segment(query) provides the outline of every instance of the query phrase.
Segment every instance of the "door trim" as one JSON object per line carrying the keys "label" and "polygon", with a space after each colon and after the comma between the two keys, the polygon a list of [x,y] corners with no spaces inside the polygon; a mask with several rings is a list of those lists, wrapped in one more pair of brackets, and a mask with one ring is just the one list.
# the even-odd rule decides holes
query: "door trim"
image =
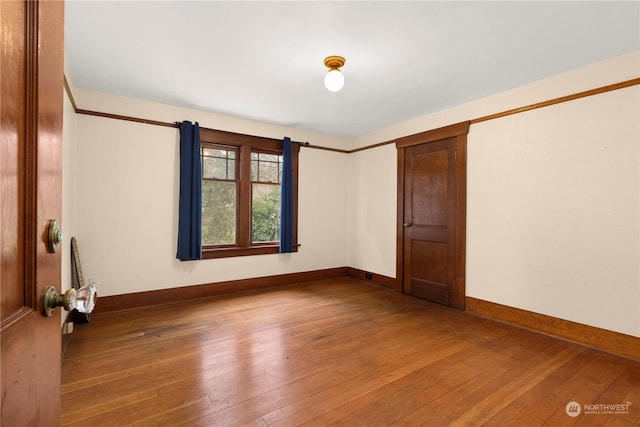
{"label": "door trim", "polygon": [[404,226],[403,228],[405,187],[404,183],[405,155],[405,148],[417,145],[429,143],[450,138],[456,138],[457,168],[456,180],[457,186],[457,222],[455,226],[456,234],[456,251],[455,292],[450,304],[457,309],[464,310],[465,306],[466,270],[466,200],[467,136],[471,122],[467,121],[396,139],[397,156],[397,219],[396,260],[396,277],[395,290],[403,293],[404,271]]}

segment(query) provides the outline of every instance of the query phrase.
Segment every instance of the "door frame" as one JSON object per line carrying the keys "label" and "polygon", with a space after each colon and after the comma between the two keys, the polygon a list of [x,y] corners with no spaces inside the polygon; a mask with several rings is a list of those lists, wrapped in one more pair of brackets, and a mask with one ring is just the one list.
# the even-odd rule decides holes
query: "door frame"
{"label": "door frame", "polygon": [[455,232],[456,236],[455,241],[456,262],[455,275],[455,291],[451,301],[451,306],[461,310],[465,310],[466,280],[466,188],[467,166],[467,136],[471,122],[467,121],[396,139],[396,146],[398,155],[397,160],[397,232],[396,265],[396,279],[395,290],[404,293],[403,285],[404,281],[404,236],[405,230],[404,224],[405,188],[404,178],[405,172],[405,148],[417,145],[430,143],[455,137],[457,169],[456,173],[457,195],[456,205],[457,209]]}

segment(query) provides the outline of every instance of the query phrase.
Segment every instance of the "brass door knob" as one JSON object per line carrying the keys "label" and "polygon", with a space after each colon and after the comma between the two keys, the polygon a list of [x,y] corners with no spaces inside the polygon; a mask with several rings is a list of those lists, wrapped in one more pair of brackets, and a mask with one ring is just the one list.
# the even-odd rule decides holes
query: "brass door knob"
{"label": "brass door knob", "polygon": [[56,307],[61,306],[68,311],[76,310],[82,313],[91,313],[94,309],[97,297],[96,287],[92,284],[78,289],[69,289],[63,294],[58,294],[56,288],[52,286],[48,286],[45,290],[42,297],[42,314],[46,317],[51,317]]}

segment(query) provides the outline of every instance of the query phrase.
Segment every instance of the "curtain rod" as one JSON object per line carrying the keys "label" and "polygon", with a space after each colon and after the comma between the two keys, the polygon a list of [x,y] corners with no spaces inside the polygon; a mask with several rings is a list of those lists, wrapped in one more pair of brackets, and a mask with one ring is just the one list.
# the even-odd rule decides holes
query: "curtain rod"
{"label": "curtain rod", "polygon": [[[210,131],[219,132],[232,135],[243,136],[252,136],[254,135],[249,135],[228,131],[203,127],[201,127],[201,129]],[[306,141],[304,142],[294,141],[292,140],[291,142],[298,145],[306,147],[311,147],[310,143]],[[173,122],[173,127],[179,128],[182,122],[178,121],[174,121],[176,122]],[[269,139],[276,141],[281,141],[275,138],[260,137],[260,138]]]}

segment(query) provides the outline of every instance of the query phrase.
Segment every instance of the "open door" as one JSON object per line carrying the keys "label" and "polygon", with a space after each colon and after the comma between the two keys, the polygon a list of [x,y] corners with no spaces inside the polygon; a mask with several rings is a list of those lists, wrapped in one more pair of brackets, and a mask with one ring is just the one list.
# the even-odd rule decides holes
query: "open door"
{"label": "open door", "polygon": [[447,127],[403,138],[396,141],[398,152],[398,220],[397,279],[404,293],[426,299],[460,309],[464,309],[465,287],[465,233],[466,211],[466,138],[469,122]]}
{"label": "open door", "polygon": [[63,106],[63,34],[64,4],[60,1],[0,1],[1,29],[0,138],[0,183],[2,195],[0,209],[0,288],[1,394],[2,398],[0,426],[55,426],[60,424],[60,383],[61,331],[60,310],[49,318],[41,306],[41,298],[47,286],[54,286],[59,292],[61,279],[60,232],[56,225],[61,219],[62,118]]}

